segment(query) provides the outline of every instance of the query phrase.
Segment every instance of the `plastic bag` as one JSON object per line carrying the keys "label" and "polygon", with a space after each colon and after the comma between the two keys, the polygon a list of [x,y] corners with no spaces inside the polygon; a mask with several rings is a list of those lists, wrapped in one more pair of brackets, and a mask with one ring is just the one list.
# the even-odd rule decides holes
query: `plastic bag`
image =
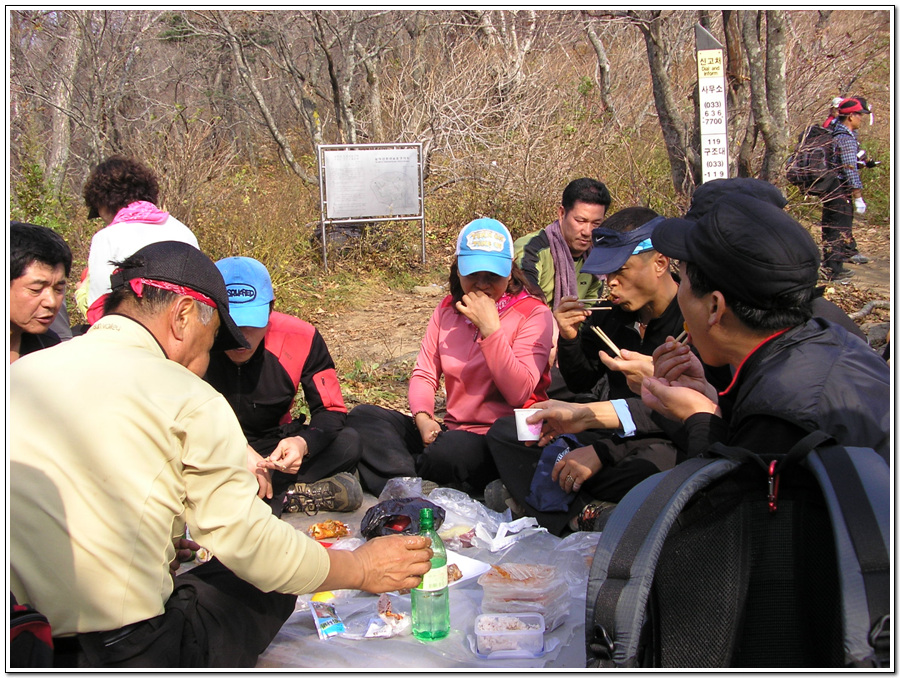
{"label": "plastic bag", "polygon": [[530,493],[525,497],[525,501],[537,510],[544,512],[567,512],[570,504],[574,497],[574,493],[563,490],[557,482],[551,479],[552,470],[556,463],[561,459],[571,450],[581,446],[576,437],[566,434],[560,436],[556,441],[544,447],[531,482]]}
{"label": "plastic bag", "polygon": [[405,497],[380,502],[368,509],[361,522],[360,534],[367,540],[378,536],[398,534],[417,534],[419,530],[419,513],[422,508],[429,508],[433,509],[435,530],[439,529],[444,520],[445,514],[444,509],[421,497]]}

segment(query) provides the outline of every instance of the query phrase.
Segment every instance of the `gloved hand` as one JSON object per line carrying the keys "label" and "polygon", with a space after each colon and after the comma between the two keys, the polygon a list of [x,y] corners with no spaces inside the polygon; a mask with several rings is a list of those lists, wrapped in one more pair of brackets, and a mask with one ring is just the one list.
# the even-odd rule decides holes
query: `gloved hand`
{"label": "gloved hand", "polygon": [[864,214],[866,210],[866,204],[861,196],[855,199],[854,203],[855,205],[855,209],[856,213],[860,214]]}

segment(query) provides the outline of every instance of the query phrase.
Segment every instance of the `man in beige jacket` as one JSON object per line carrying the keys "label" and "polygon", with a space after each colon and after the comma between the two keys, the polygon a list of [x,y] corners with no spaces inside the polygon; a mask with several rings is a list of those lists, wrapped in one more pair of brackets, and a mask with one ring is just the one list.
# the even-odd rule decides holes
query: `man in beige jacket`
{"label": "man in beige jacket", "polygon": [[[112,276],[113,287],[103,317],[85,336],[20,359],[10,369],[10,587],[20,603],[29,603],[48,616],[54,634],[56,666],[127,667],[252,667],[294,608],[296,594],[329,589],[356,588],[375,593],[416,586],[430,566],[429,540],[414,535],[373,539],[354,551],[330,551],[275,517],[257,495],[257,482],[246,466],[246,441],[228,401],[202,380],[212,348],[226,350],[247,344],[229,314],[225,283],[212,261],[191,245],[169,241],[148,245],[129,257]],[[196,548],[199,542],[217,558],[175,578],[177,549]],[[196,543],[173,541],[187,525]]]}

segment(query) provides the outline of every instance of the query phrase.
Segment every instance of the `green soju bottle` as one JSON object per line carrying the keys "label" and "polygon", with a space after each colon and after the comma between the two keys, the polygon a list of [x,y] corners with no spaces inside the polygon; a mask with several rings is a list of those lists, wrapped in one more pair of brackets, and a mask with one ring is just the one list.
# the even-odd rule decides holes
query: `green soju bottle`
{"label": "green soju bottle", "polygon": [[419,640],[435,640],[446,637],[449,633],[450,625],[447,566],[446,550],[434,527],[433,512],[431,508],[422,508],[420,512],[420,535],[429,537],[432,541],[431,547],[434,554],[431,560],[431,568],[424,576],[422,581],[417,588],[411,590],[412,633]]}

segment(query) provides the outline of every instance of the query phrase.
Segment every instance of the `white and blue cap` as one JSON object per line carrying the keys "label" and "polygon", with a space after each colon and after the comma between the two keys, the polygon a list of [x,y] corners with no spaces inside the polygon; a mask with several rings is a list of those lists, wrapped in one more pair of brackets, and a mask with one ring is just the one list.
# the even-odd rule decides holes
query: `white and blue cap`
{"label": "white and blue cap", "polygon": [[458,237],[456,251],[459,275],[466,276],[482,270],[504,277],[510,276],[514,254],[512,237],[507,228],[499,221],[489,218],[480,218],[472,221],[463,228]]}
{"label": "white and blue cap", "polygon": [[274,295],[270,276],[265,266],[257,260],[247,257],[230,257],[218,261],[216,264],[225,282],[228,296],[230,314],[239,327],[250,327],[261,328],[266,326],[269,320],[270,304],[274,299]]}
{"label": "white and blue cap", "polygon": [[654,249],[651,239],[652,234],[657,225],[663,221],[665,217],[659,216],[630,231],[618,231],[602,227],[595,228],[592,232],[592,239],[593,247],[581,270],[594,275],[607,275],[619,270],[631,256]]}

